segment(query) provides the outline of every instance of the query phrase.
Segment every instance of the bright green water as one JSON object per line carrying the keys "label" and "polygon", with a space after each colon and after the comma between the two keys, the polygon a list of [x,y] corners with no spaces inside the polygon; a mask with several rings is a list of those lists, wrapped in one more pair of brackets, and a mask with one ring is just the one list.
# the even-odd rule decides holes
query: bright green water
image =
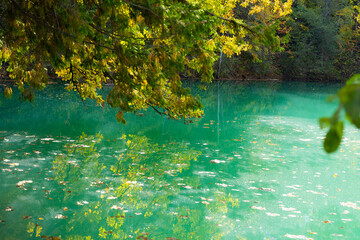
{"label": "bright green water", "polygon": [[195,89],[196,93],[202,96],[205,107],[205,117],[189,125],[162,118],[151,111],[144,112],[144,117],[127,115],[128,125],[116,123],[114,110],[97,108],[87,101],[85,107],[74,94],[60,93],[54,86],[38,94],[35,104],[21,103],[14,97],[11,101],[0,97],[0,185],[0,239],[7,239],[72,239],[290,239],[359,239],[360,227],[360,164],[358,159],[360,154],[359,132],[348,125],[341,149],[333,155],[324,154],[321,141],[325,133],[318,128],[317,118],[332,114],[335,104],[325,103],[326,96],[340,87],[308,83],[213,83],[206,93]]}

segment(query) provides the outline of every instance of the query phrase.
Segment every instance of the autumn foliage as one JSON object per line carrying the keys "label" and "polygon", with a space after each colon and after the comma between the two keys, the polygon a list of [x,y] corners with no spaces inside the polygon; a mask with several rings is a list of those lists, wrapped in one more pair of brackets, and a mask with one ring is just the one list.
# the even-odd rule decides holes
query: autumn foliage
{"label": "autumn foliage", "polygon": [[[271,27],[278,19],[290,13],[292,1],[247,0],[240,2],[236,0],[211,0],[207,1],[193,0],[164,0],[160,1],[150,0],[123,1],[111,0],[67,0],[63,1],[43,0],[6,0],[1,3],[1,19],[0,62],[6,62],[10,78],[14,80],[24,99],[33,100],[35,90],[43,89],[47,85],[51,69],[66,85],[66,89],[76,91],[82,99],[94,99],[100,106],[106,102],[120,111],[116,116],[119,121],[125,122],[123,112],[132,112],[151,107],[156,111],[171,118],[186,120],[193,117],[202,117],[202,105],[197,97],[191,95],[190,90],[182,88],[179,73],[190,70],[199,73],[203,82],[209,82],[213,77],[213,65],[222,51],[229,56],[267,45],[275,49],[279,44],[278,37]],[[253,16],[253,22],[246,22],[242,19],[234,16],[233,9],[238,6],[247,9],[247,14]],[[106,82],[115,85],[105,100],[98,92]],[[7,89],[7,96],[12,91]]]}

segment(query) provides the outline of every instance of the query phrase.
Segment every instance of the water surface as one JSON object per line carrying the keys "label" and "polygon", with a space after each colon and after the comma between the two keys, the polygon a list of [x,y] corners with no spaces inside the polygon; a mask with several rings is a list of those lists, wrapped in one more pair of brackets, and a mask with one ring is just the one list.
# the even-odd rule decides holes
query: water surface
{"label": "water surface", "polygon": [[328,156],[322,148],[323,131],[319,129],[317,119],[331,114],[337,104],[326,103],[326,96],[337,91],[338,85],[303,83],[258,82],[254,83],[212,83],[206,92],[197,88],[195,83],[188,82],[194,93],[202,97],[205,108],[205,116],[188,125],[161,117],[150,111],[144,111],[144,116],[127,115],[127,125],[116,123],[114,109],[97,107],[90,101],[82,102],[75,94],[61,91],[59,87],[53,86],[39,93],[34,104],[19,102],[16,96],[10,100],[0,98],[0,185],[0,235],[2,239],[289,239],[358,239],[360,222],[360,189],[356,186],[360,179],[360,170],[358,158],[360,151],[359,131],[346,125],[346,134],[339,151]]}

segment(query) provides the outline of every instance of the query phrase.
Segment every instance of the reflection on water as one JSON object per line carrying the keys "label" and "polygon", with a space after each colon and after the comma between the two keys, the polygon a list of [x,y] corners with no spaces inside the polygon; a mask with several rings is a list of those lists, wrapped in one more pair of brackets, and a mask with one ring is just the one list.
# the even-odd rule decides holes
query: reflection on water
{"label": "reflection on water", "polygon": [[360,218],[360,190],[352,185],[360,180],[360,169],[358,158],[360,151],[360,143],[357,130],[349,128],[338,153],[331,155],[324,154],[321,143],[324,133],[318,128],[317,119],[332,112],[334,105],[328,105],[325,100],[327,94],[334,92],[335,87],[295,83],[291,85],[274,82],[270,83],[215,83],[205,92],[194,87],[194,92],[203,98],[206,116],[188,125],[162,118],[150,112],[144,112],[144,117],[128,115],[126,126],[116,123],[113,110],[95,108],[91,102],[85,102],[86,109],[80,100],[71,94],[52,89],[40,94],[35,106],[1,98],[0,113],[0,152],[1,170],[0,235],[2,239],[214,239],[329,239],[333,238],[354,239],[358,237]]}
{"label": "reflection on water", "polygon": [[[172,143],[160,145],[152,143],[146,138],[134,135],[125,136],[115,139],[109,139],[104,143],[100,134],[89,136],[84,134],[77,140],[58,138],[47,138],[39,139],[34,136],[22,136],[17,134],[4,139],[12,140],[18,148],[25,143],[35,147],[31,154],[21,149],[5,151],[15,159],[3,159],[8,168],[3,168],[3,173],[7,173],[11,192],[2,197],[11,213],[24,220],[15,224],[4,220],[3,230],[8,229],[4,236],[10,239],[26,238],[26,230],[29,237],[53,239],[55,237],[70,239],[96,239],[100,238],[121,239],[128,238],[153,239],[205,239],[213,237],[220,238],[223,233],[217,225],[227,225],[232,222],[222,218],[227,211],[228,206],[238,206],[238,200],[222,192],[216,191],[207,194],[205,189],[199,189],[199,175],[184,174],[201,153],[184,144]],[[55,142],[63,146],[64,150],[45,149],[40,145],[51,144]],[[32,156],[25,160],[19,159],[15,160],[19,155]],[[212,198],[196,197],[203,191],[205,196],[212,196]],[[42,156],[53,156],[52,162]],[[10,173],[17,176],[15,181],[10,177]],[[32,205],[31,209],[27,208],[28,203]],[[20,166],[26,166],[24,170],[20,168]],[[209,224],[213,225],[210,229]]]}

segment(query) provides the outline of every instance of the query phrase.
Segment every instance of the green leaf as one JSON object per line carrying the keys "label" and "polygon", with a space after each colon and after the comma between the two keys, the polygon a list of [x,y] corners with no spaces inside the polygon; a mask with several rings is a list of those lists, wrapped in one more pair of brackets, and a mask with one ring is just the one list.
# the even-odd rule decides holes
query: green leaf
{"label": "green leaf", "polygon": [[356,84],[360,84],[360,74],[356,74],[352,76],[346,83],[346,85]]}
{"label": "green leaf", "polygon": [[329,127],[330,123],[330,118],[326,117],[323,117],[319,119],[319,124],[321,129],[323,129]]}
{"label": "green leaf", "polygon": [[326,136],[324,140],[324,148],[327,153],[331,153],[336,151],[340,145],[343,133],[343,127],[344,129],[343,122],[344,121],[339,121],[341,122],[336,122],[336,123],[332,125]]}
{"label": "green leaf", "polygon": [[354,84],[352,85],[347,85],[340,90],[338,94],[339,94],[339,98],[345,109],[346,113],[347,116],[354,125],[358,128],[360,128],[360,84]]}

